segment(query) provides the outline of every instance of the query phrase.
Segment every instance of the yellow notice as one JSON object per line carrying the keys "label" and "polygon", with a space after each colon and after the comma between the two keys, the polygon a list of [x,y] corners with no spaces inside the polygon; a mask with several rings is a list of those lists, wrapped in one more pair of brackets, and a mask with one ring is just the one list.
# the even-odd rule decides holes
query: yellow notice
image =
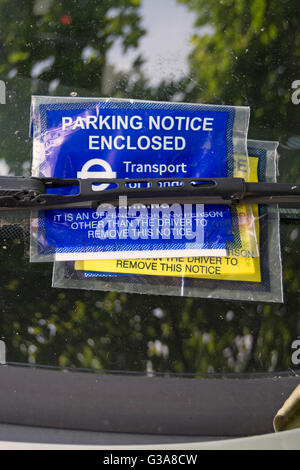
{"label": "yellow notice", "polygon": [[[148,259],[118,260],[99,260],[79,261],[75,262],[75,269],[83,271],[122,274],[134,275],[169,276],[224,280],[238,281],[261,282],[260,257],[252,255],[251,251],[249,252],[242,243],[242,249],[228,249],[228,257],[200,257],[178,258]],[[246,240],[248,233],[254,232],[257,245],[259,246],[259,234],[258,205],[252,205],[248,208],[244,205],[238,205],[237,209],[239,216],[240,228]],[[249,180],[253,182],[258,181],[257,173],[258,165],[258,159],[249,157],[250,171]]]}

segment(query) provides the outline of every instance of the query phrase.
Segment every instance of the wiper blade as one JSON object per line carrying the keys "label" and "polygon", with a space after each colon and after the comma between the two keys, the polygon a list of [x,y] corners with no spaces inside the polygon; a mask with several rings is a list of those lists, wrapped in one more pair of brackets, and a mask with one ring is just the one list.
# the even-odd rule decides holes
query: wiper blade
{"label": "wiper blade", "polygon": [[[167,203],[193,203],[227,205],[232,205],[240,203],[247,204],[279,204],[285,206],[300,206],[300,185],[285,183],[249,183],[241,178],[180,178],[136,179],[109,179],[105,178],[87,179],[41,178],[32,178],[4,176],[0,178],[0,210],[39,210],[59,208],[91,208],[103,203],[119,204],[119,196],[126,196],[130,203],[156,204]],[[78,187],[77,194],[59,194],[59,190],[65,187]]]}

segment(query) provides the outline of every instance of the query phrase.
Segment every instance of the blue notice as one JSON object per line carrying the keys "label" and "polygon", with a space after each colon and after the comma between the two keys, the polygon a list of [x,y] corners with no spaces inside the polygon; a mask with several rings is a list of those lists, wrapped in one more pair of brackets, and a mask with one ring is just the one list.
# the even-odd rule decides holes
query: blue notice
{"label": "blue notice", "polygon": [[[233,175],[233,133],[235,117],[235,108],[203,105],[115,100],[73,101],[67,97],[65,102],[51,103],[48,97],[45,104],[41,104],[42,97],[33,97],[32,118],[34,144],[33,168],[37,168],[33,176],[69,178],[165,178],[188,177],[221,177]],[[94,259],[210,255],[225,254],[226,241],[233,241],[230,209],[223,206],[196,206],[185,211],[183,204],[177,204],[177,213],[157,214],[154,218],[150,208],[141,210],[122,210],[96,211],[89,209],[47,211],[39,213],[38,230],[38,250],[41,257],[52,252],[57,260]],[[62,192],[76,193],[75,187]],[[103,185],[94,190],[105,190],[108,185]]]}

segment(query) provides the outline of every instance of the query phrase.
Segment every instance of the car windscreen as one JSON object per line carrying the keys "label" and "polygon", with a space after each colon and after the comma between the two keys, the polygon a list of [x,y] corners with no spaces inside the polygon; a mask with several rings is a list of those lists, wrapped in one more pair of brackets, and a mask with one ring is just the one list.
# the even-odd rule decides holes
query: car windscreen
{"label": "car windscreen", "polygon": [[[31,175],[32,141],[29,134],[31,95],[78,97],[106,97],[251,107],[249,139],[279,141],[279,182],[300,182],[299,159],[300,149],[299,112],[300,108],[299,33],[300,4],[295,0],[272,2],[177,0],[126,0],[120,1],[72,0],[2,0],[0,4],[0,37],[1,47],[0,72],[0,175]],[[29,215],[24,213],[12,214],[0,213],[0,335],[3,362],[80,369],[201,376],[220,374],[275,373],[284,371],[294,376],[299,368],[300,328],[300,281],[298,271],[300,259],[299,212],[295,211],[294,218],[281,218],[281,249],[283,264],[284,303],[256,303],[170,295],[145,295],[111,290],[105,292],[51,287],[53,263],[29,263]]]}

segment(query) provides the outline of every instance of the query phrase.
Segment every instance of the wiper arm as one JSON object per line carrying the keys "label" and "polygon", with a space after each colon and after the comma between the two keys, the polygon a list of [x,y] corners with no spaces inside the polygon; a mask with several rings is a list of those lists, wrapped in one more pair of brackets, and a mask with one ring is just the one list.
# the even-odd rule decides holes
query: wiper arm
{"label": "wiper arm", "polygon": [[[119,196],[126,196],[130,203],[157,204],[174,202],[230,205],[241,203],[246,204],[277,204],[291,206],[300,206],[300,185],[285,183],[249,183],[241,178],[173,178],[143,179],[109,179],[105,178],[87,179],[39,178],[32,178],[4,176],[0,178],[0,210],[39,210],[59,208],[93,208],[102,203],[109,203],[119,205]],[[47,190],[59,190],[64,187],[74,187],[78,186],[78,193],[70,195],[48,193]],[[108,189],[98,190],[103,186]]]}

